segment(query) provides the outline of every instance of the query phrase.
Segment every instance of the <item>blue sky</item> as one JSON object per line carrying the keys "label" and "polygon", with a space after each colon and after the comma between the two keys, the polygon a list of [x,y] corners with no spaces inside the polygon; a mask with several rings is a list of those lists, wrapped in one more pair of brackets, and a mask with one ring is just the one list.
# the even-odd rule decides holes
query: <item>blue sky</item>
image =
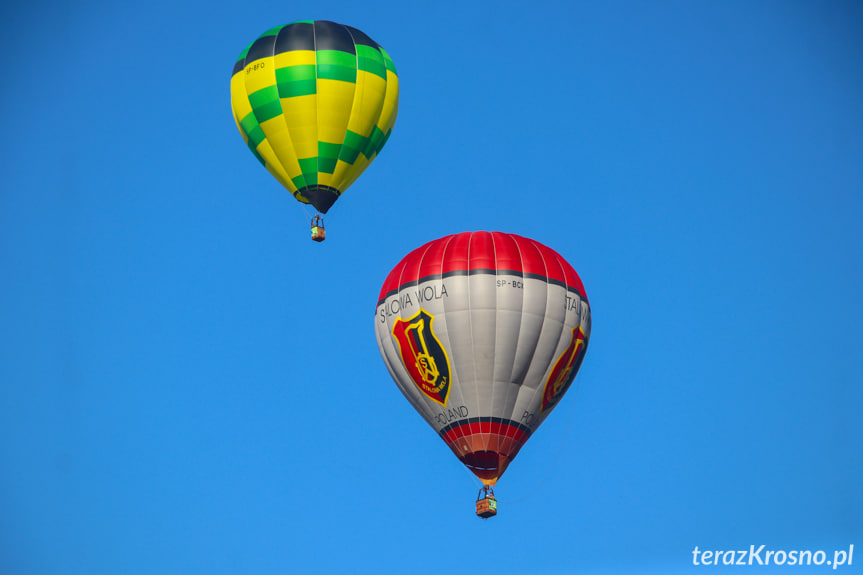
{"label": "blue sky", "polygon": [[[7,574],[477,573],[825,573],[831,567],[694,567],[692,549],[834,550],[857,546],[854,562],[836,572],[863,573],[863,400],[860,342],[863,241],[863,8],[857,2],[434,2],[157,2],[37,2],[0,7],[7,78],[0,89],[5,122],[0,181],[0,572]],[[528,443],[498,485],[500,515],[486,522],[472,515],[477,482],[404,400],[388,375],[375,343],[372,314],[386,273],[410,250],[439,236],[468,230],[497,230],[529,236],[556,249],[580,272],[593,310],[591,344],[574,388]],[[246,150],[230,114],[229,80],[234,61],[248,42],[275,25],[303,19],[330,19],[360,28],[388,49],[401,82],[400,112],[393,135],[379,158],[329,213],[326,243],[309,242],[307,215]]]}

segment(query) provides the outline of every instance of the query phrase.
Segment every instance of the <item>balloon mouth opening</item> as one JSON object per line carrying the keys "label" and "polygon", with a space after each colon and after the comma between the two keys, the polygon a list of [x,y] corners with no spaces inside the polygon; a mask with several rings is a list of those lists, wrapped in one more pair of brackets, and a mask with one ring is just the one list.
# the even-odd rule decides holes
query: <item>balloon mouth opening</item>
{"label": "balloon mouth opening", "polygon": [[476,451],[461,456],[460,458],[463,464],[481,480],[485,485],[494,485],[499,478],[503,473],[511,460],[510,456],[499,453],[495,451]]}
{"label": "balloon mouth opening", "polygon": [[295,194],[304,197],[309,203],[313,205],[318,212],[325,214],[339,197],[341,192],[336,188],[324,185],[315,184],[299,188]]}

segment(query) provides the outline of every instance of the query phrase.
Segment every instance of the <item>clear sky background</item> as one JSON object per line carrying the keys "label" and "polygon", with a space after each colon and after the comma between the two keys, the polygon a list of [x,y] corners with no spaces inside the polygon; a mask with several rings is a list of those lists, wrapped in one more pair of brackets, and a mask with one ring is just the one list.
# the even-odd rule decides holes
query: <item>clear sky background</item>
{"label": "clear sky background", "polygon": [[[863,268],[863,5],[853,1],[705,1],[365,2],[44,1],[4,3],[0,11],[5,75],[0,92],[4,123],[0,165],[0,571],[5,575],[376,573],[448,574],[827,573],[831,567],[693,567],[692,549],[826,550],[856,548],[853,565],[836,572],[863,573],[863,387],[861,343]],[[389,270],[411,249],[443,235],[470,230],[499,230],[531,237],[559,251],[581,273],[594,314],[591,343],[576,384],[498,483],[500,514],[487,522],[473,515],[478,483],[400,395],[380,358],[372,328],[377,294]],[[303,19],[329,19],[361,28],[390,52],[402,83],[398,122],[383,153],[329,213],[325,243],[310,242],[307,214],[260,165],[244,145],[231,117],[229,83],[233,63],[246,45],[272,26]]]}

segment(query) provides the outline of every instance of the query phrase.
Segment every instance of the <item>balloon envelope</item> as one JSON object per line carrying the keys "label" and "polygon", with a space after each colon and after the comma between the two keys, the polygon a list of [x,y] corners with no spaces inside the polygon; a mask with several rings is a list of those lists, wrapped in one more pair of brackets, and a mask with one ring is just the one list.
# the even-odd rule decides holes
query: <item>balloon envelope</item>
{"label": "balloon envelope", "polygon": [[382,47],[358,29],[328,21],[303,21],[277,27],[267,31],[242,52],[234,67],[231,82],[231,102],[235,121],[242,136],[255,156],[297,200],[313,205],[324,214],[379,153],[389,137],[396,119],[398,103],[398,78],[392,61]]}
{"label": "balloon envelope", "polygon": [[467,467],[487,485],[494,485],[529,437],[556,406],[573,381],[586,352],[591,326],[590,308],[582,282],[573,268],[555,251],[529,238],[498,232],[467,232],[437,239],[409,253],[388,275],[380,292],[375,319],[376,340],[388,370],[405,397]]}

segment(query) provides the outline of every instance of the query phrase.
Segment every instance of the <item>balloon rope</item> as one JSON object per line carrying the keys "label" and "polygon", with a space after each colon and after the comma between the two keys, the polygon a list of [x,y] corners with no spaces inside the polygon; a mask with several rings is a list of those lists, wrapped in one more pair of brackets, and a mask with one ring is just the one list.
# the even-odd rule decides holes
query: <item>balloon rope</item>
{"label": "balloon rope", "polygon": [[310,214],[309,210],[307,209],[307,205],[304,203],[300,202],[300,205],[304,214],[304,217],[307,224],[312,221],[313,214]]}
{"label": "balloon rope", "polygon": [[567,425],[555,458],[548,469],[547,473],[531,491],[519,499],[511,500],[498,500],[500,504],[509,505],[522,502],[532,497],[542,487],[552,474],[562,454],[564,446],[574,419],[576,401],[581,382],[577,380],[572,399],[572,407]]}

